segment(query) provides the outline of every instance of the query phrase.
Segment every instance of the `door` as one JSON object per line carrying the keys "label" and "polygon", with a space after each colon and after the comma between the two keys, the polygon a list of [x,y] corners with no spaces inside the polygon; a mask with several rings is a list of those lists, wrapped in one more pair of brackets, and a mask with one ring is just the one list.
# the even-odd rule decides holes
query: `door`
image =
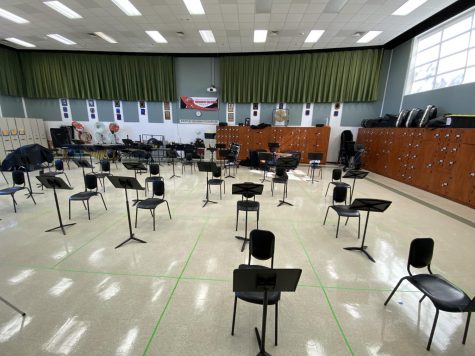
{"label": "door", "polygon": [[452,183],[447,191],[447,196],[458,201],[475,205],[475,145],[467,144],[461,144],[457,159],[451,172]]}

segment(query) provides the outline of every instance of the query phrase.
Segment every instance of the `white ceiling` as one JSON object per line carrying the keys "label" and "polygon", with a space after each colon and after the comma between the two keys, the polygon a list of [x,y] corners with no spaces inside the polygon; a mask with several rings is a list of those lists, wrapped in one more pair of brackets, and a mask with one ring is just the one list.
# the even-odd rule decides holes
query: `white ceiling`
{"label": "white ceiling", "polygon": [[[80,19],[71,20],[50,9],[40,0],[0,0],[0,7],[27,19],[31,22],[21,25],[0,18],[0,38],[15,37],[35,44],[37,49],[52,50],[76,50],[119,52],[192,53],[218,53],[241,52],[286,51],[313,49],[338,48],[364,46],[356,43],[357,39],[351,36],[354,32],[376,30],[384,32],[368,45],[383,45],[420,22],[455,2],[455,0],[430,0],[407,16],[391,16],[392,12],[407,0],[349,0],[339,13],[325,13],[326,6],[335,0],[272,0],[271,13],[256,13],[256,0],[201,0],[206,14],[190,16],[182,0],[130,0],[144,16],[128,17],[109,0],[60,0],[66,5],[84,17]],[[275,35],[269,33],[266,44],[253,44],[253,29],[266,29],[280,32]],[[168,44],[156,44],[145,34],[144,30],[158,30],[168,40]],[[322,29],[326,31],[316,44],[303,43],[311,29]],[[67,46],[46,37],[50,33],[58,33],[76,42],[75,46]],[[92,38],[87,33],[103,31],[117,40],[119,44],[110,44],[99,38]],[[212,30],[217,42],[213,44],[204,44],[197,30]],[[0,42],[14,48],[24,48],[7,42]],[[184,32],[184,37],[177,36],[178,31]]]}

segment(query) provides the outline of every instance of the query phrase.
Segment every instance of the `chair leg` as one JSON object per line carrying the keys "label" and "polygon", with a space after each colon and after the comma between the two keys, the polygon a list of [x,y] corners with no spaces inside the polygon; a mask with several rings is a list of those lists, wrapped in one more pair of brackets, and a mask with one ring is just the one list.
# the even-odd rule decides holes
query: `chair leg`
{"label": "chair leg", "polygon": [[328,193],[329,187],[331,183],[328,183],[328,184],[325,196],[326,197]]}
{"label": "chair leg", "polygon": [[402,278],[401,278],[391,293],[387,299],[384,303],[385,307],[386,306],[398,288],[402,282],[403,281],[409,277],[404,277]]}
{"label": "chair leg", "polygon": [[15,214],[17,212],[16,207],[16,202],[14,198],[13,194],[11,196],[12,198],[14,209]]}
{"label": "chair leg", "polygon": [[279,345],[278,344],[278,303],[276,303],[275,306],[275,346]]}
{"label": "chair leg", "polygon": [[102,194],[100,192],[99,194],[103,202],[103,204],[105,208],[105,210],[108,210],[105,202]]}
{"label": "chair leg", "polygon": [[234,302],[233,315],[232,326],[232,330],[231,335],[234,335],[235,321],[237,305],[237,297],[235,296]]}
{"label": "chair leg", "polygon": [[85,204],[84,200],[82,200],[82,204],[83,204],[85,210],[87,210],[86,204]]}
{"label": "chair leg", "polygon": [[169,207],[168,201],[165,201],[167,205],[167,207],[169,214],[170,219],[172,219]]}
{"label": "chair leg", "polygon": [[337,229],[336,232],[336,238],[338,238],[339,227],[340,221],[340,215],[338,215]]}
{"label": "chair leg", "polygon": [[423,299],[424,300],[426,296],[425,293],[419,301],[419,303],[422,303]]}
{"label": "chair leg", "polygon": [[72,185],[71,184],[66,173],[63,171],[63,173],[65,176],[68,183],[68,185]]}
{"label": "chair leg", "polygon": [[466,324],[464,334],[462,343],[465,344],[466,342],[466,340],[469,328],[470,320],[471,316],[471,312],[468,312]]}
{"label": "chair leg", "polygon": [[153,231],[155,231],[155,210],[154,208],[152,213],[153,221]]}
{"label": "chair leg", "polygon": [[435,330],[438,318],[439,310],[440,309],[436,309],[436,312],[432,328],[430,335],[429,342],[428,340],[427,348],[426,348],[429,352],[431,344],[432,340]]}
{"label": "chair leg", "polygon": [[220,183],[220,200],[222,200],[222,186]]}
{"label": "chair leg", "polygon": [[271,191],[273,197],[274,189],[274,181],[272,181],[271,184]]}
{"label": "chair leg", "polygon": [[358,216],[358,240],[360,237],[360,216]]}
{"label": "chair leg", "polygon": [[136,207],[135,222],[135,228],[137,228],[137,222],[138,208]]}
{"label": "chair leg", "polygon": [[89,202],[89,198],[87,201],[87,208],[88,216],[88,220],[90,220],[90,211]]}
{"label": "chair leg", "polygon": [[259,229],[259,208],[257,211],[257,229]]}
{"label": "chair leg", "polygon": [[345,222],[345,227],[347,225],[349,218],[348,216]]}
{"label": "chair leg", "polygon": [[323,224],[324,226],[327,218],[327,217],[330,207],[330,205],[327,209]]}
{"label": "chair leg", "polygon": [[224,194],[226,194],[226,186],[225,181],[223,181],[224,189]]}
{"label": "chair leg", "polygon": [[236,214],[236,232],[238,229],[238,220],[239,214],[239,210],[237,207]]}
{"label": "chair leg", "polygon": [[69,221],[71,218],[71,200],[69,200]]}

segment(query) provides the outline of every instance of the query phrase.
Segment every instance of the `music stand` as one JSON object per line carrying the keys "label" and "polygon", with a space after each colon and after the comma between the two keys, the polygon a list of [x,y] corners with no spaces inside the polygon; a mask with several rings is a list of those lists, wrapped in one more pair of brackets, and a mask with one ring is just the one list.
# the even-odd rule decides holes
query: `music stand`
{"label": "music stand", "polygon": [[392,203],[391,201],[381,200],[382,199],[361,198],[357,198],[352,202],[348,209],[356,210],[367,211],[366,219],[363,236],[362,242],[360,247],[349,247],[343,248],[346,250],[355,251],[355,250],[363,252],[372,262],[375,262],[374,258],[366,251],[367,247],[364,245],[369,217],[370,212],[384,212]]}
{"label": "music stand", "polygon": [[72,161],[80,168],[82,168],[83,176],[85,176],[85,168],[90,168],[93,174],[93,171],[94,167],[85,159],[81,158],[79,159],[73,158]]}
{"label": "music stand", "polygon": [[274,153],[268,152],[258,152],[258,160],[261,161],[265,161],[263,178],[261,179],[261,183],[263,183],[265,181],[270,181],[266,179],[266,175],[268,168],[269,168],[268,163],[270,160],[274,159]]}
{"label": "music stand", "polygon": [[203,207],[204,207],[209,203],[217,204],[217,202],[209,200],[209,189],[208,185],[209,177],[209,173],[212,172],[217,169],[216,163],[214,162],[208,162],[202,161],[204,162],[197,162],[199,172],[205,172],[207,173],[206,182],[206,198],[207,199],[203,200],[204,204]]}
{"label": "music stand", "polygon": [[348,170],[342,178],[353,178],[353,182],[351,191],[350,192],[350,204],[352,201],[352,196],[354,193],[354,191],[356,179],[364,179],[369,173],[370,172],[359,170]]}
{"label": "music stand", "polygon": [[125,190],[126,205],[127,211],[128,222],[129,230],[129,237],[125,240],[115,247],[116,249],[122,246],[129,241],[132,240],[142,243],[146,243],[146,241],[140,239],[135,236],[132,231],[132,227],[130,215],[130,210],[127,190],[130,189],[136,190],[138,193],[138,190],[144,190],[144,189],[137,180],[136,178],[123,176],[107,176],[107,177],[113,185],[116,188]]}
{"label": "music stand", "polygon": [[41,192],[33,192],[33,187],[32,189],[29,173],[31,171],[31,165],[32,165],[30,157],[26,155],[21,155],[20,157],[20,161],[25,167],[25,172],[26,172],[29,189],[29,191],[26,195],[27,199],[30,198],[34,199],[33,195],[36,194],[45,194]]}
{"label": "music stand", "polygon": [[[281,157],[277,160],[276,165],[276,173],[279,168],[283,169],[287,171],[291,169],[295,169],[298,165],[298,161],[295,157],[291,156],[289,157]],[[279,201],[278,207],[284,204],[291,206],[293,206],[294,205],[286,201],[285,200],[287,189],[288,188],[285,188],[283,194],[283,199]]]}
{"label": "music stand", "polygon": [[[319,152],[309,152],[308,154],[309,166],[310,170],[311,168],[311,179],[307,180],[312,182],[312,184],[314,183],[315,169],[319,167],[312,167],[312,164],[316,164],[319,165],[321,160],[323,159],[323,154]],[[322,178],[322,171],[320,166],[320,178]],[[314,162],[317,161],[319,162]]]}
{"label": "music stand", "polygon": [[[261,195],[263,191],[264,185],[262,184],[258,184],[250,182],[246,182],[244,183],[232,184],[232,195],[241,195],[245,197],[247,202],[250,197],[257,195]],[[245,232],[244,237],[240,236],[234,236],[239,240],[243,240],[241,251],[242,252],[244,251],[246,243],[249,242],[249,238],[247,236],[248,211],[246,208],[245,215]],[[249,249],[249,262],[250,260],[251,251]]]}
{"label": "music stand", "polygon": [[262,328],[262,339],[256,326],[255,329],[256,337],[259,345],[259,352],[256,356],[270,356],[265,349],[266,325],[268,298],[268,292],[295,292],[302,272],[302,269],[259,269],[235,269],[233,272],[233,292],[259,292],[264,294],[263,303]]}
{"label": "music stand", "polygon": [[57,196],[56,189],[65,190],[70,190],[74,189],[65,183],[61,178],[53,176],[38,176],[36,177],[45,188],[53,189],[56,207],[57,212],[60,225],[56,227],[47,230],[44,232],[49,232],[53,231],[57,229],[62,229],[63,235],[67,235],[64,228],[70,226],[75,225],[75,223],[63,224],[62,220]]}
{"label": "music stand", "polygon": [[180,176],[175,174],[175,159],[179,157],[178,156],[177,150],[175,145],[175,147],[172,146],[170,149],[169,153],[168,158],[171,158],[172,162],[172,167],[173,173],[171,177],[169,178],[171,179],[175,177],[180,177]]}
{"label": "music stand", "polygon": [[[143,170],[147,171],[147,169],[144,164],[145,163],[137,161],[133,161],[131,162],[124,162],[122,163],[127,170],[133,170],[134,172],[134,178],[137,178],[137,171],[139,171],[139,172]],[[136,192],[136,199],[132,200],[133,202],[133,206],[135,206],[140,201],[138,194],[138,189]]]}

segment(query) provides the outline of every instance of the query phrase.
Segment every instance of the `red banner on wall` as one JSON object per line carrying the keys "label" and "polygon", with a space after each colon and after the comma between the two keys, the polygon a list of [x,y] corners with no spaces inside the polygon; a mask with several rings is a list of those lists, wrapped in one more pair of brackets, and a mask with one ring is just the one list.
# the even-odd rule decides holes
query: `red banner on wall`
{"label": "red banner on wall", "polygon": [[218,98],[214,97],[196,97],[180,96],[180,109],[192,109],[208,111],[216,111],[219,109],[218,104]]}

